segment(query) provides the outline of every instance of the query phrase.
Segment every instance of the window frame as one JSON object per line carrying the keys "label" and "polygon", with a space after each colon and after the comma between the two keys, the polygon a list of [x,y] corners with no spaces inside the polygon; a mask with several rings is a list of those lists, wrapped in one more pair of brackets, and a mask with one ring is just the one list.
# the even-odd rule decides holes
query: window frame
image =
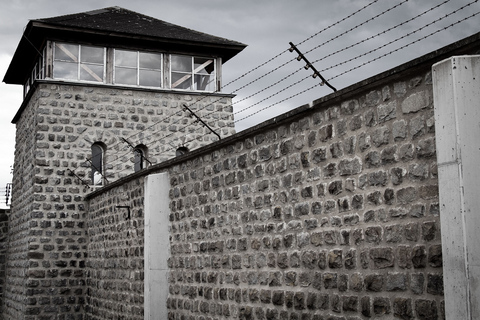
{"label": "window frame", "polygon": [[[107,65],[107,48],[101,46],[89,45],[74,43],[55,41],[52,46],[53,50],[52,55],[52,78],[54,79],[90,83],[106,83]],[[86,61],[82,61],[82,47],[85,47],[101,49],[103,50],[103,63],[99,63]],[[55,76],[55,68],[57,62],[62,63],[68,63],[76,66],[76,79],[64,77]],[[61,45],[75,46],[78,48],[77,53],[77,57],[71,57],[72,61],[64,60],[56,58],[57,47],[65,52],[66,56],[68,53],[61,49]],[[82,69],[84,70],[94,78],[97,75],[98,79],[97,81],[91,80],[86,80],[82,79]],[[89,68],[89,66],[102,66],[102,78]]]}
{"label": "window frame", "polygon": [[[112,74],[112,84],[116,85],[127,86],[139,87],[150,88],[164,88],[164,80],[163,82],[164,74],[164,53],[158,52],[154,52],[134,50],[123,49],[113,48],[113,59],[112,63],[113,67]],[[117,66],[116,55],[117,51],[129,52],[136,53],[136,67],[128,66]],[[118,83],[116,77],[117,72],[117,68],[135,70],[136,76],[136,80],[134,85],[130,84]],[[141,78],[141,71],[154,71],[159,73],[160,82],[160,86],[156,86],[144,85],[140,84]],[[160,62],[159,69],[141,67],[141,53],[147,54],[158,55],[160,58]]]}
{"label": "window frame", "polygon": [[[217,58],[213,57],[200,56],[194,55],[174,54],[170,54],[169,57],[169,71],[168,69],[170,83],[169,84],[170,89],[175,90],[187,91],[200,92],[215,92],[218,90],[217,85]],[[213,88],[211,90],[203,89],[199,89],[196,85],[196,76],[203,76],[207,74],[201,73],[210,63],[213,68],[212,73],[207,73],[210,77],[214,77],[206,85],[207,89],[210,83]],[[190,58],[191,63],[190,67],[190,71],[173,70],[172,63],[173,65],[173,57],[176,56],[186,58]],[[191,83],[190,88],[186,89],[176,87],[187,79],[191,79]],[[200,67],[195,68],[195,59],[204,59],[210,62],[208,64],[204,63],[199,66]],[[175,82],[173,82],[173,73],[182,74],[186,75]],[[179,82],[177,86],[173,86],[178,82]],[[179,81],[185,78],[188,78],[182,81]]]}
{"label": "window frame", "polygon": [[[141,144],[136,146],[133,150],[134,156],[133,160],[134,164],[134,172],[137,172],[147,168],[148,164],[148,159],[147,161],[148,153],[148,149],[145,145]],[[139,154],[140,160],[139,162],[137,157]]]}
{"label": "window frame", "polygon": [[[82,43],[76,43],[65,41],[48,41],[43,49],[43,55],[39,56],[37,61],[33,66],[28,77],[25,81],[23,91],[25,98],[31,89],[34,82],[39,79],[47,79],[63,81],[85,83],[144,88],[187,92],[208,93],[219,92],[221,87],[220,82],[222,78],[221,73],[222,68],[221,63],[221,58],[214,56],[191,55],[179,53],[169,53],[162,51],[136,50],[126,49],[121,47],[99,46]],[[135,52],[137,57],[135,71],[135,84],[125,84],[119,83],[116,79],[116,68],[126,66],[117,66],[115,60],[115,55],[116,51],[126,51]],[[192,84],[187,88],[172,87],[172,71],[174,75],[178,70],[172,70],[172,57],[179,56],[190,60],[189,71],[184,74],[189,77]],[[58,67],[58,63],[62,63],[69,59],[67,54],[62,57],[56,55],[56,50],[60,50],[58,45],[69,45],[74,46],[77,57],[76,61],[69,60],[75,67],[75,77],[68,78],[68,73],[58,75],[56,71]],[[84,61],[81,56],[82,47],[88,47],[101,49],[103,53],[102,63],[92,63],[88,61]],[[103,73],[101,81],[87,79],[82,81],[80,71],[85,66],[93,65],[100,66]],[[158,68],[152,68],[148,66],[148,60],[145,60],[145,68],[141,66],[141,54],[150,54],[157,55],[160,60]],[[149,71],[157,72],[158,77],[153,77],[154,81],[146,81],[147,85],[141,85],[141,71],[151,72]],[[201,64],[195,68],[196,59],[200,59],[204,62],[209,62],[207,68],[213,70],[209,73]],[[203,88],[198,86],[203,76],[208,76],[208,81]],[[93,54],[89,60],[94,61],[99,60],[100,54]],[[157,83],[149,86],[148,82]]]}
{"label": "window frame", "polygon": [[[104,144],[100,142],[96,142],[91,145],[91,160],[90,158],[91,166],[91,171],[90,176],[92,186],[103,186],[105,181],[104,176],[105,178],[105,151],[106,149]],[[97,171],[100,175],[99,183],[95,183],[95,174]],[[101,152],[96,153],[94,149],[97,149]],[[100,159],[94,159],[99,156],[100,156]]]}

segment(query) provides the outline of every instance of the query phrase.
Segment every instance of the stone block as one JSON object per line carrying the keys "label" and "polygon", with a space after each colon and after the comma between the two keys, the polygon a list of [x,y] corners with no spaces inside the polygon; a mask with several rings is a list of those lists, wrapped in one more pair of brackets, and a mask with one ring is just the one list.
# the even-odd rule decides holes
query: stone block
{"label": "stone block", "polygon": [[365,287],[366,291],[379,292],[383,291],[385,280],[383,275],[375,274],[369,274],[364,277]]}
{"label": "stone block", "polygon": [[382,315],[386,315],[391,313],[391,303],[389,299],[388,298],[378,297],[374,297],[373,300],[373,308],[374,314],[378,316]]}
{"label": "stone block", "polygon": [[401,319],[413,319],[412,299],[408,298],[395,298],[393,302],[393,310],[394,316],[395,316]]}
{"label": "stone block", "polygon": [[427,319],[438,319],[438,311],[436,301],[432,300],[420,299],[415,301],[415,310],[418,318],[426,320]]}
{"label": "stone block", "polygon": [[341,160],[338,166],[338,170],[340,175],[342,176],[353,175],[358,174],[362,172],[362,165],[361,160],[357,157],[350,159],[345,159]]}
{"label": "stone block", "polygon": [[430,101],[429,97],[425,91],[420,91],[422,92],[413,93],[403,100],[401,107],[402,111],[404,114],[413,113],[417,112],[425,108],[427,108],[430,103]]}
{"label": "stone block", "polygon": [[379,269],[389,268],[394,267],[394,258],[393,249],[391,248],[385,247],[387,248],[378,248],[370,249],[369,255],[371,260],[373,261],[374,267],[374,268]]}

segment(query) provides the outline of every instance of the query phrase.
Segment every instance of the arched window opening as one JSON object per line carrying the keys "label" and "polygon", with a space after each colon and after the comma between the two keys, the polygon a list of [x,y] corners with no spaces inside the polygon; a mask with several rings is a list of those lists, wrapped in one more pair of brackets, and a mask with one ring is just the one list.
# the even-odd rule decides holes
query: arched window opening
{"label": "arched window opening", "polygon": [[134,148],[134,172],[137,172],[147,167],[147,149],[144,145],[140,145]]}
{"label": "arched window opening", "polygon": [[91,178],[92,184],[96,186],[100,186],[103,185],[103,180],[104,171],[103,173],[104,150],[103,146],[98,143],[96,143],[92,145],[91,150]]}
{"label": "arched window opening", "polygon": [[176,156],[180,156],[185,154],[189,152],[189,149],[186,147],[179,147],[176,151]]}

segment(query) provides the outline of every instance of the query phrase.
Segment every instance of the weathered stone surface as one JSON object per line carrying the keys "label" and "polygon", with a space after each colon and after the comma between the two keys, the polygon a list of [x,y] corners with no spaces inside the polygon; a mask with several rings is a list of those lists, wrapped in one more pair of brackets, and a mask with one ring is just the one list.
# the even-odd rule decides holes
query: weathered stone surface
{"label": "weathered stone surface", "polygon": [[389,268],[394,266],[394,256],[392,248],[377,248],[371,249],[369,254],[370,258],[373,262],[375,268],[380,269]]}
{"label": "weathered stone surface", "polygon": [[438,317],[437,303],[433,300],[429,300],[421,299],[415,301],[415,309],[417,316],[421,319],[437,319]]}
{"label": "weathered stone surface", "polygon": [[373,310],[375,315],[381,315],[390,314],[391,312],[391,304],[389,299],[380,297],[377,297],[373,298]]}
{"label": "weathered stone surface", "polygon": [[413,317],[412,300],[408,298],[395,298],[393,302],[393,310],[394,316],[395,316],[402,319],[412,319]]}
{"label": "weathered stone surface", "polygon": [[365,287],[367,291],[379,292],[383,291],[385,281],[383,275],[374,274],[370,274],[365,277]]}
{"label": "weathered stone surface", "polygon": [[403,102],[401,106],[403,114],[404,113],[412,113],[420,111],[422,109],[427,108],[430,102],[429,96],[424,92],[421,92],[417,93],[413,93],[406,98]]}
{"label": "weathered stone surface", "polygon": [[[170,175],[169,209],[170,248],[167,308],[171,318],[306,319],[351,319],[376,317],[421,318],[441,317],[443,286],[437,174],[431,91],[421,76],[415,75],[382,85],[337,104],[306,109],[297,119],[276,124],[211,148],[161,165]],[[28,139],[39,142],[35,155],[25,160],[36,168],[27,173],[36,180],[33,210],[28,210],[28,226],[32,234],[22,233],[22,239],[28,239],[28,287],[31,299],[25,301],[32,315],[49,310],[86,305],[103,318],[126,317],[139,320],[143,315],[144,176],[126,177],[125,182],[94,193],[86,204],[80,179],[68,175],[67,167],[77,168],[78,177],[88,177],[90,165],[81,163],[89,155],[91,142],[104,141],[109,149],[121,137],[145,128],[138,140],[156,154],[166,153],[168,143],[161,134],[167,132],[187,140],[191,137],[195,148],[213,141],[197,128],[190,130],[173,121],[160,122],[150,130],[151,116],[161,120],[166,113],[176,115],[185,99],[158,93],[165,100],[139,97],[141,91],[120,91],[99,94],[93,86],[89,91],[71,92],[69,98],[49,96],[38,116],[38,128]],[[220,102],[208,107],[210,111],[221,110],[207,115],[226,136],[230,120],[223,117],[228,104]],[[127,155],[121,159],[109,154],[107,171],[116,176],[132,162]],[[46,300],[47,288],[65,289],[63,300],[49,294]],[[117,206],[130,205],[130,219]],[[201,113],[203,101],[193,105]],[[413,105],[414,101],[424,101],[426,106]],[[118,302],[114,296],[133,300]],[[184,126],[191,120],[179,118]],[[91,92],[96,92],[96,101],[92,100]],[[15,281],[25,281],[19,274]],[[20,143],[28,145],[25,136]]]}

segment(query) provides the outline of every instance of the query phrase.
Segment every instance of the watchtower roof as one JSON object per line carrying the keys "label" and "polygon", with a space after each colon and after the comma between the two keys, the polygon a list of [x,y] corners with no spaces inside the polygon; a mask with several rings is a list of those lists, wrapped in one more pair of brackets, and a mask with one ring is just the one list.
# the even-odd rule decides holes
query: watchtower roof
{"label": "watchtower roof", "polygon": [[123,48],[159,50],[175,53],[200,54],[207,54],[221,57],[224,63],[246,47],[243,43],[215,36],[180,26],[119,7],[109,7],[97,10],[29,21],[11,62],[3,81],[10,84],[22,84],[31,69],[30,61],[34,60],[47,40],[67,41],[91,44],[110,45]]}

